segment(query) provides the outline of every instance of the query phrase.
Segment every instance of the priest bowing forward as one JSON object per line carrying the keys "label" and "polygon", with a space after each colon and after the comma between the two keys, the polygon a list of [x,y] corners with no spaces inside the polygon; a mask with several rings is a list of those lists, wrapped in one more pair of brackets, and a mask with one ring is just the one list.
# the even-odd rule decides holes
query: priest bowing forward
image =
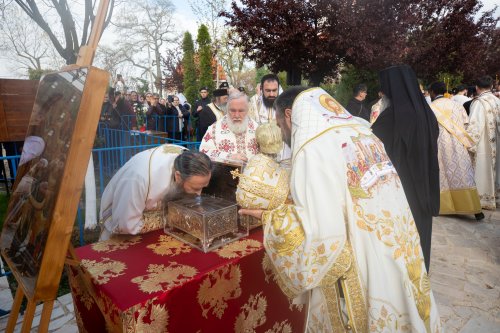
{"label": "priest bowing forward", "polygon": [[140,234],[163,227],[161,206],[169,201],[177,199],[186,194],[200,195],[203,188],[207,186],[210,180],[212,164],[207,156],[198,152],[189,151],[180,146],[166,144],[158,147],[141,152],[135,155],[115,174],[107,185],[102,196],[100,214],[102,229],[100,240],[106,240],[115,234]]}
{"label": "priest bowing forward", "polygon": [[228,114],[209,127],[201,142],[200,148],[200,152],[206,153],[210,158],[224,160],[247,162],[250,158],[258,153],[258,148],[255,136],[255,131],[257,127],[257,123],[248,116],[248,98],[244,93],[236,92],[229,96],[227,104]]}
{"label": "priest bowing forward", "polygon": [[417,230],[398,175],[381,142],[372,133],[366,122],[351,115],[322,89],[292,87],[276,99],[277,119],[285,141],[291,145],[293,153],[292,171],[290,188],[294,203],[281,205],[271,211],[240,210],[240,214],[247,214],[262,219],[264,227],[264,245],[275,272],[275,279],[286,294],[308,303],[308,315],[307,332],[440,332],[440,321],[424,263]]}

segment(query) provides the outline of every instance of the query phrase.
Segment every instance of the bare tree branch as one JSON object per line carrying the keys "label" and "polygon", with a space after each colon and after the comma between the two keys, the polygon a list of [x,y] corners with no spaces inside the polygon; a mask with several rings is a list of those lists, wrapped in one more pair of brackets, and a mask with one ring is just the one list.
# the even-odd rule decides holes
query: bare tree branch
{"label": "bare tree branch", "polygon": [[41,70],[50,68],[54,69],[60,66],[61,62],[57,60],[57,56],[53,56],[53,46],[44,31],[39,28],[34,22],[26,18],[22,11],[17,7],[11,7],[5,10],[5,19],[0,24],[0,42],[3,58],[8,59],[12,62],[19,65],[18,69],[22,70],[24,75],[30,69]]}
{"label": "bare tree branch", "polygon": [[[93,27],[95,19],[95,0],[85,0],[84,9],[83,22],[77,22],[77,18],[73,14],[67,0],[53,0],[47,1],[25,0],[14,0],[19,6],[39,27],[45,31],[59,54],[65,59],[67,64],[71,64],[75,63],[80,47],[87,44],[91,29]],[[115,3],[115,1],[111,0],[104,26],[104,30],[109,24]],[[59,18],[53,22],[49,22],[47,18],[56,16]],[[81,26],[81,32],[76,26],[80,27],[80,23],[84,23]],[[62,34],[63,38],[58,38],[59,34]],[[77,37],[81,33],[81,40]],[[44,13],[40,13],[43,9]]]}
{"label": "bare tree branch", "polygon": [[[175,41],[177,37],[174,32],[173,15],[172,15],[174,8],[170,0],[138,0],[126,8],[122,9],[114,23],[117,28],[121,38],[118,44],[118,49],[122,51],[127,61],[136,67],[144,70],[150,74],[158,86],[163,80],[161,54],[165,51],[164,47],[169,44]],[[145,61],[144,56],[150,52],[151,58]],[[154,65],[154,70],[150,67]]]}

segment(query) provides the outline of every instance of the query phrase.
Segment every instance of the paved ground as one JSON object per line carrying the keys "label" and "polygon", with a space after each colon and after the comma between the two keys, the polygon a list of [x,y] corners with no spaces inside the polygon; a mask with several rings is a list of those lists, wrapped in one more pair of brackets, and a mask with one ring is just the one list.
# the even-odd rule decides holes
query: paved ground
{"label": "paved ground", "polygon": [[430,277],[433,291],[438,305],[441,318],[446,332],[457,332],[486,333],[500,332],[500,209],[495,212],[485,212],[486,218],[480,222],[463,217],[440,217],[435,219],[433,226],[433,232]]}
{"label": "paved ground", "polygon": [[[431,276],[432,287],[438,305],[445,332],[478,333],[487,333],[500,332],[500,210],[485,213],[486,217],[482,222],[476,222],[473,218],[457,217],[439,217],[434,220],[432,247]],[[61,333],[77,332],[73,312],[73,306],[70,294],[59,298],[55,304],[49,331]],[[12,301],[5,278],[0,278],[0,308],[9,309]],[[38,306],[32,331],[36,332],[42,306]],[[8,317],[0,318],[0,331],[4,330]],[[16,333],[21,329],[21,318],[16,328]]]}

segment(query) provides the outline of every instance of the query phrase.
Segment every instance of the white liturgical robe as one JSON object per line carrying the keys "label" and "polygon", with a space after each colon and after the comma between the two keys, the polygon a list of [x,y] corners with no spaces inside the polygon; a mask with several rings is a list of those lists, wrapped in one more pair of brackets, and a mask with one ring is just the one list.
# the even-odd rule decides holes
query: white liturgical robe
{"label": "white liturgical robe", "polygon": [[475,180],[480,198],[481,206],[485,209],[495,210],[500,203],[500,119],[500,100],[489,91],[481,94],[472,102],[470,110],[470,122],[467,131],[475,143],[469,150],[473,154],[473,158],[475,171]]}
{"label": "white liturgical robe", "polygon": [[133,156],[112,178],[106,187],[101,198],[100,218],[103,229],[100,240],[106,240],[113,234],[137,234],[161,228],[160,213],[154,218],[145,217],[144,213],[158,211],[161,207],[161,201],[173,183],[173,173],[174,159],[186,148],[174,145],[164,145],[141,152]]}
{"label": "white liturgical robe", "polygon": [[273,210],[263,212],[264,243],[270,264],[264,266],[273,267],[276,281],[288,296],[309,300],[307,332],[439,332],[440,321],[424,263],[418,233],[399,178],[380,140],[373,135],[367,123],[351,116],[340,104],[319,87],[302,92],[294,102],[292,114],[292,159],[291,190],[294,204],[284,204]]}
{"label": "white liturgical robe", "polygon": [[[249,117],[255,120],[258,125],[271,122],[276,122],[276,112],[274,107],[266,107],[263,102],[262,96],[254,95],[250,101],[249,106]],[[291,148],[284,142],[282,151],[278,153],[277,160],[280,161],[287,160],[291,158]]]}
{"label": "white liturgical robe", "polygon": [[249,159],[258,153],[258,147],[255,135],[255,131],[257,127],[257,123],[250,118],[248,118],[248,125],[246,131],[240,134],[236,134],[231,131],[229,127],[227,115],[210,126],[202,139],[199,150],[208,155],[211,159],[230,160],[230,154],[244,154]]}

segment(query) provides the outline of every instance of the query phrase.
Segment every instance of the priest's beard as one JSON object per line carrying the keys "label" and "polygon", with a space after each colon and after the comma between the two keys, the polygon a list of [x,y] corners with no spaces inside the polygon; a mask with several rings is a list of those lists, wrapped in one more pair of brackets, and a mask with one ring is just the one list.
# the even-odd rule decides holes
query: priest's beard
{"label": "priest's beard", "polygon": [[172,178],[171,183],[167,191],[167,192],[164,196],[162,202],[163,207],[165,214],[168,210],[168,202],[178,200],[189,197],[195,197],[198,195],[196,194],[189,194],[185,192],[183,187],[183,183],[179,184]]}
{"label": "priest's beard", "polygon": [[227,103],[223,103],[225,104],[218,104],[217,107],[221,110],[222,110],[225,115],[227,112]]}
{"label": "priest's beard", "polygon": [[232,132],[237,135],[246,132],[248,124],[248,116],[245,116],[242,121],[238,122],[234,122],[229,116],[227,117],[228,121],[228,126],[231,131]]}
{"label": "priest's beard", "polygon": [[163,202],[165,206],[167,205],[169,201],[174,201],[182,198],[185,194],[183,189],[182,184],[177,184],[173,178],[169,187],[163,199]]}
{"label": "priest's beard", "polygon": [[276,97],[272,97],[268,98],[263,95],[262,97],[264,106],[268,108],[269,108],[273,107],[274,103],[274,102],[276,99]]}

